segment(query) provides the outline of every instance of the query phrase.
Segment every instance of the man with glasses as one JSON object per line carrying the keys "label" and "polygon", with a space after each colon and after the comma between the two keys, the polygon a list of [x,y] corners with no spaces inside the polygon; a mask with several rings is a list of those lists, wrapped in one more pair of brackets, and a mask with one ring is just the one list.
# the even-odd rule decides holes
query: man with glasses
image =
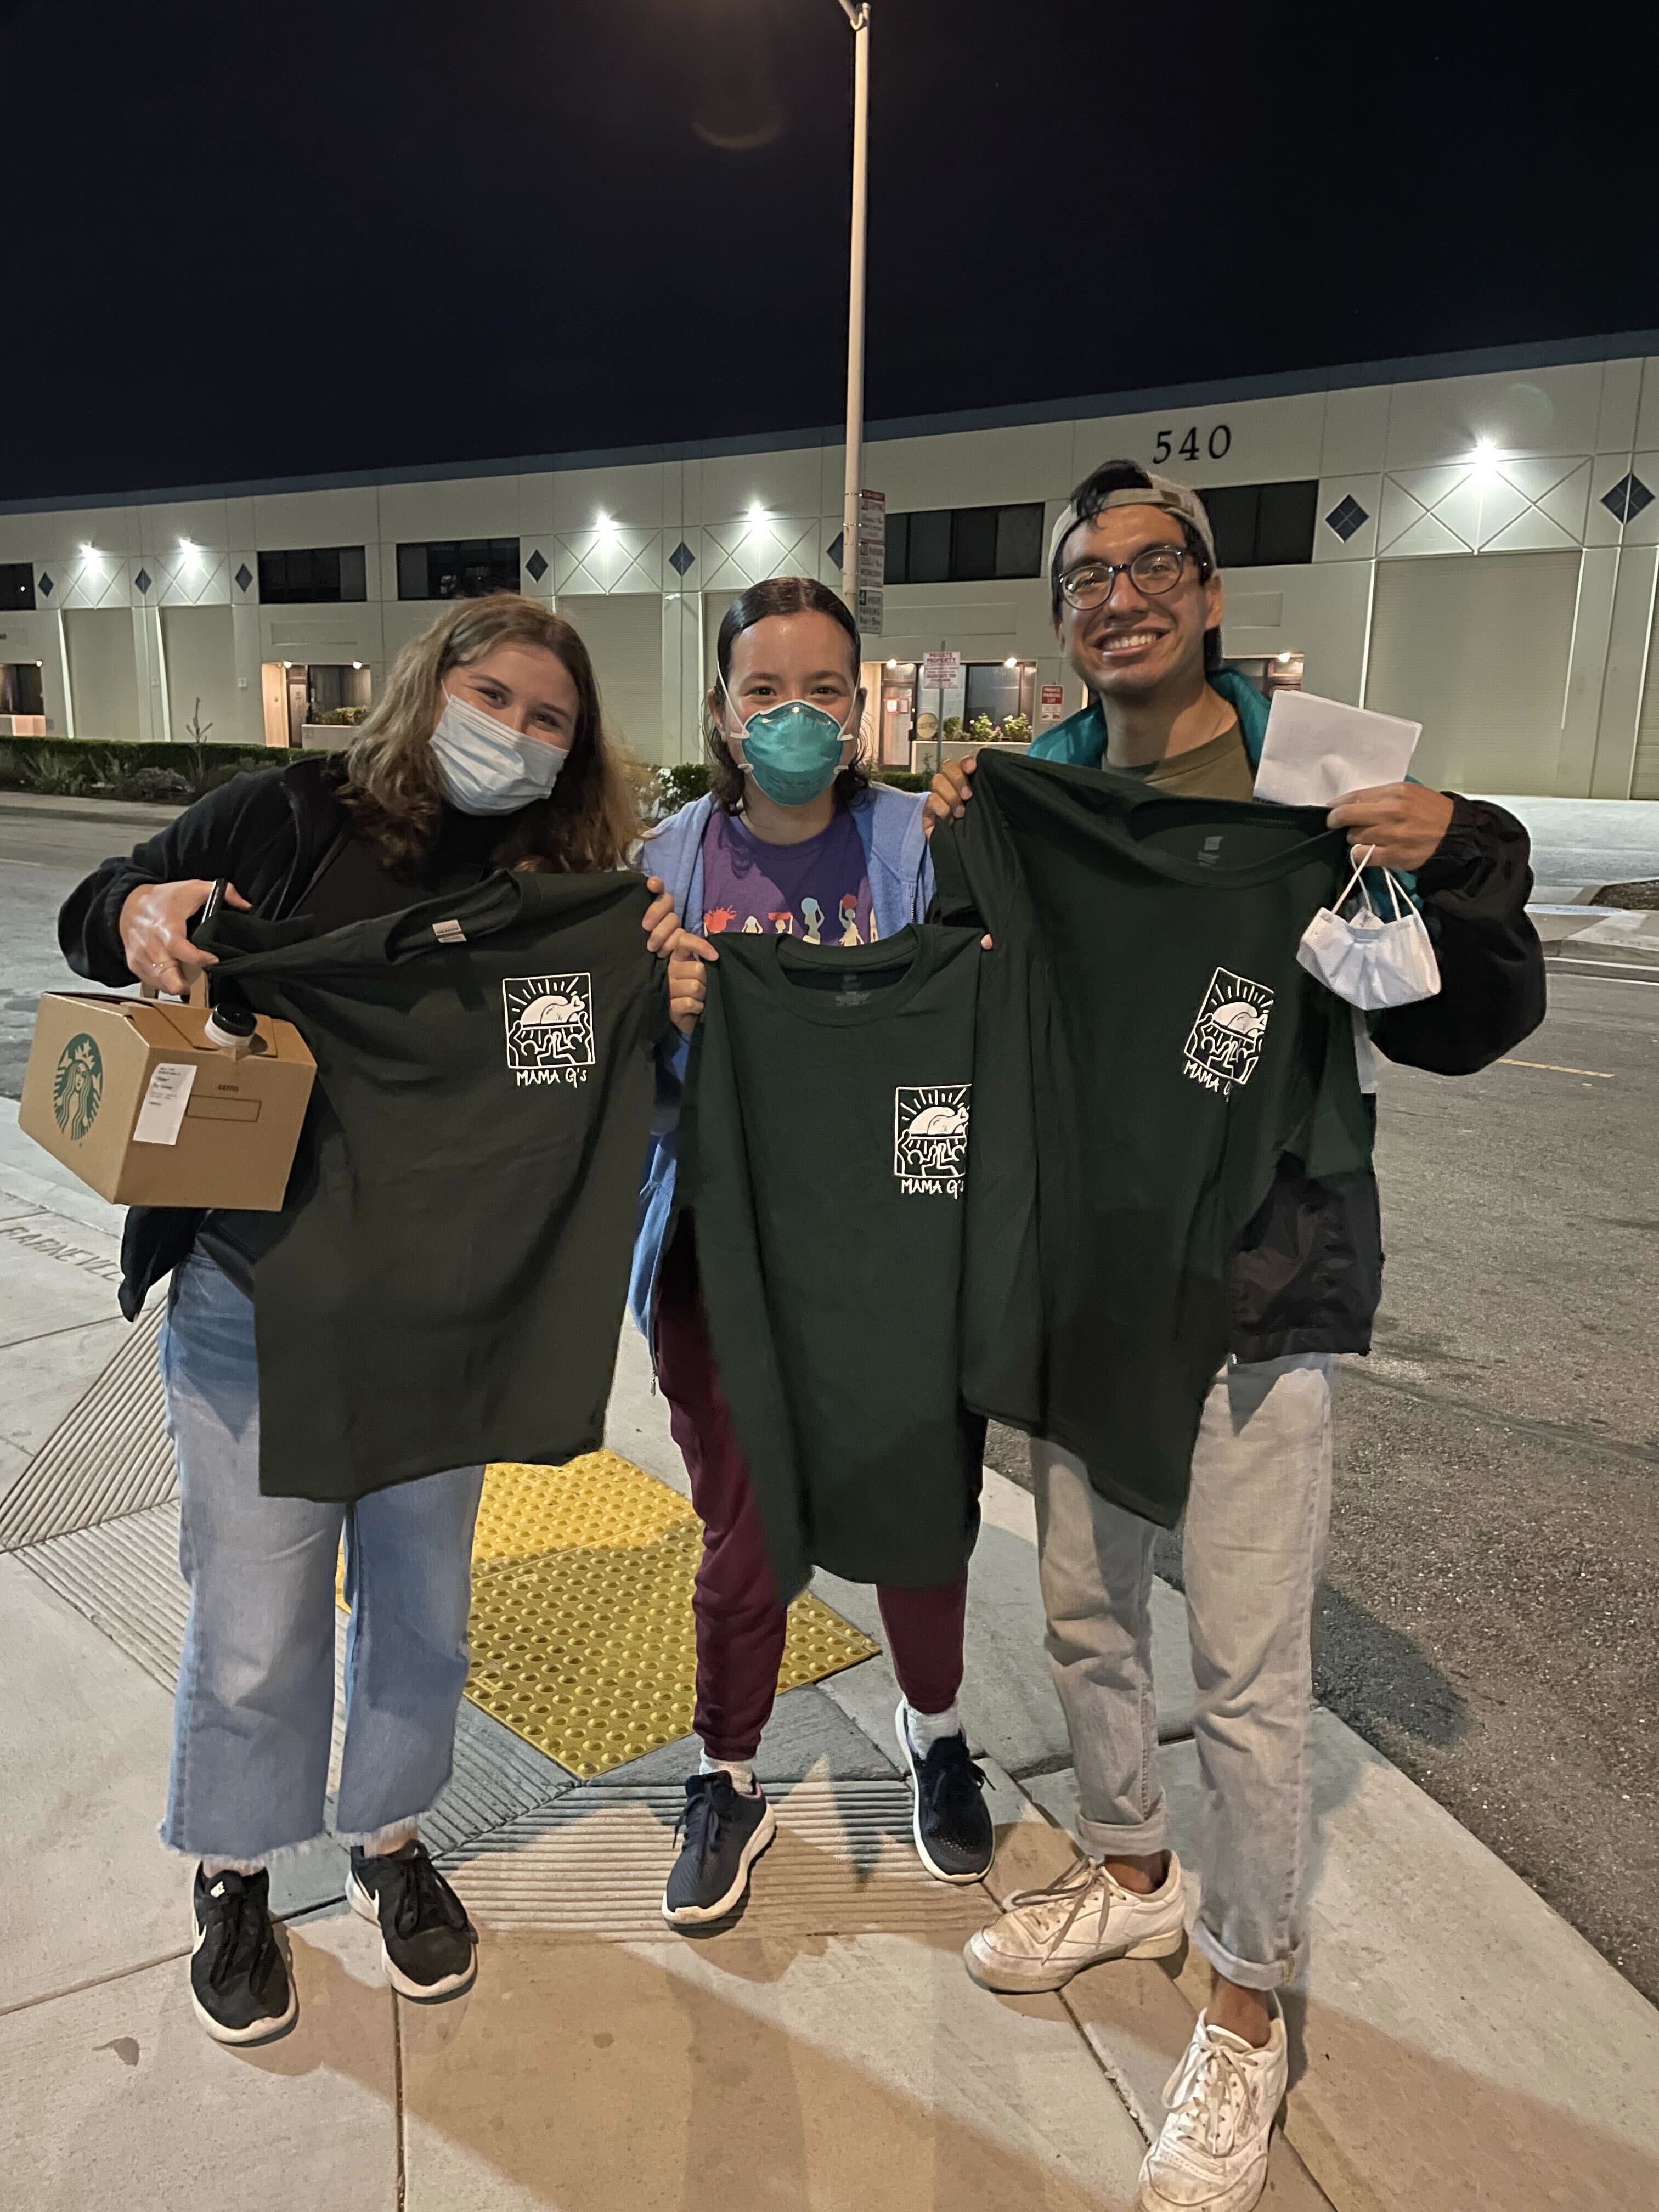
{"label": "man with glasses", "polygon": [[[1376,1186],[1369,1176],[1340,1189],[1315,1182],[1289,1153],[1231,1262],[1231,1354],[1208,1398],[1194,1456],[1182,1552],[1197,1698],[1193,1719],[1206,1804],[1195,1942],[1213,1967],[1212,1997],[1166,2091],[1169,2113],[1141,2172],[1144,2212],[1248,2212],[1265,2189],[1269,2131],[1286,2085],[1286,2038],[1278,1996],[1303,1967],[1311,1829],[1311,1619],[1330,1510],[1332,1371],[1338,1353],[1368,1352],[1382,1262]],[[1050,1990],[1100,1960],[1169,1955],[1183,1939],[1182,1887],[1159,1779],[1148,1613],[1155,1528],[1094,1492],[1081,1461],[1057,1446],[1032,1443],[1048,1650],[1073,1748],[1085,1858],[1048,1889],[1021,1894],[966,1947],[969,1972],[997,1990]],[[1054,630],[1090,704],[1035,740],[1034,756],[1133,776],[1173,796],[1251,799],[1267,702],[1219,653],[1223,592],[1209,522],[1199,496],[1171,479],[1121,461],[1105,464],[1078,487],[1051,539],[1049,570]],[[1500,808],[1404,783],[1350,793],[1328,817],[1382,866],[1413,872],[1443,979],[1437,997],[1373,1018],[1372,1040],[1390,1059],[1451,1075],[1486,1066],[1535,1028],[1545,1011],[1541,953],[1524,908],[1531,882],[1525,829]],[[972,791],[972,759],[943,768],[927,802],[931,823],[962,815]]]}

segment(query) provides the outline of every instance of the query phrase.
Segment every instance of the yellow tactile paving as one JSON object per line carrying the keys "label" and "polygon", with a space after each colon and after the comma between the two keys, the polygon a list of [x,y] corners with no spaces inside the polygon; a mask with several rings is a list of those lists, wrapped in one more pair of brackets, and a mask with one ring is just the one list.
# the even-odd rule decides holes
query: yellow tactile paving
{"label": "yellow tactile paving", "polygon": [[[571,1771],[586,1779],[603,1773],[690,1732],[696,1675],[691,1590],[701,1547],[701,1526],[688,1501],[617,1455],[601,1450],[556,1468],[501,1463],[488,1468],[475,1539],[468,1698]],[[810,1594],[791,1607],[780,1689],[814,1681],[875,1655],[878,1646]]]}

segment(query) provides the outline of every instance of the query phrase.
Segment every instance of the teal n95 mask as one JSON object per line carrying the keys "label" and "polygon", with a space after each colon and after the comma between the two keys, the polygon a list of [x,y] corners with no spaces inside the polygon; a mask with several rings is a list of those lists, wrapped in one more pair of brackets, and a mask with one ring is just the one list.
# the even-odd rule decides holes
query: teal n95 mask
{"label": "teal n95 mask", "polygon": [[513,729],[476,706],[447,694],[432,738],[433,752],[445,797],[461,811],[476,816],[507,814],[548,796],[568,757],[568,750]]}
{"label": "teal n95 mask", "polygon": [[758,789],[776,805],[789,807],[808,805],[827,790],[851,757],[857,735],[825,710],[804,701],[793,701],[757,712],[744,722],[723,677],[720,682],[742,730],[731,739],[741,769],[752,775]]}
{"label": "teal n95 mask", "polygon": [[[1442,986],[1437,961],[1422,916],[1408,901],[1402,903],[1394,875],[1382,871],[1394,910],[1392,919],[1384,919],[1373,904],[1362,877],[1373,849],[1370,848],[1358,860],[1335,908],[1320,908],[1305,931],[1297,949],[1297,963],[1337,995],[1362,1011],[1373,1012],[1411,1004],[1437,995]],[[1362,904],[1357,912],[1346,917],[1340,911],[1358,886]]]}

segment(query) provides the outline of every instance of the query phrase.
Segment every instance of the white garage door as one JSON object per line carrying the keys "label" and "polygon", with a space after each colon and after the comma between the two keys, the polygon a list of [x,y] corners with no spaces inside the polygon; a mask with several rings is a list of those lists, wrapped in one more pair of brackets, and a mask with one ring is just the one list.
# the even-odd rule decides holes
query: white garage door
{"label": "white garage door", "polygon": [[1411,772],[1422,781],[1471,793],[1554,793],[1580,560],[1576,551],[1388,559],[1378,562],[1366,705],[1422,722],[1425,730]]}
{"label": "white garage door", "polygon": [[635,758],[651,764],[661,760],[663,747],[663,599],[656,594],[583,594],[562,599],[557,611],[572,623],[587,647],[595,666],[609,730]]}

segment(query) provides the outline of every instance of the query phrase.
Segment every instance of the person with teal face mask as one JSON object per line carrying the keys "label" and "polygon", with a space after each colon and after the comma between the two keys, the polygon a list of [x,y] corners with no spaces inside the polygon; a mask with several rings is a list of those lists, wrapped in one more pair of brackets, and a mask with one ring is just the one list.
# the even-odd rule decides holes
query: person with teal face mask
{"label": "person with teal face mask", "polygon": [[[859,759],[866,703],[857,624],[838,595],[811,578],[780,578],[751,587],[728,611],[720,628],[706,731],[711,789],[657,832],[642,862],[664,881],[688,927],[671,970],[671,1012],[688,1036],[702,1005],[703,969],[726,933],[786,933],[806,943],[869,944],[924,919],[934,890],[919,796],[872,783]],[[660,1067],[659,1127],[647,1170],[629,1304],[649,1340],[705,1535],[694,1596],[697,1652],[695,1729],[703,1745],[700,1771],[687,1779],[682,1849],[669,1877],[661,1908],[672,1925],[707,1925],[735,1910],[775,1820],[755,1771],[761,1736],[774,1700],[787,1629],[750,1477],[731,1423],[707,1331],[692,1214],[678,1204],[676,1109],[685,1066],[684,1047]],[[899,1757],[915,1783],[915,1840],[929,1869],[943,1881],[973,1881],[990,1865],[994,1832],[955,1705],[961,1678],[966,1576],[946,1586],[878,1592],[890,1656],[903,1696],[896,1723]],[[854,1360],[859,1330],[891,1319],[856,1311],[838,1283],[823,1284],[822,1328],[845,1339]]]}

